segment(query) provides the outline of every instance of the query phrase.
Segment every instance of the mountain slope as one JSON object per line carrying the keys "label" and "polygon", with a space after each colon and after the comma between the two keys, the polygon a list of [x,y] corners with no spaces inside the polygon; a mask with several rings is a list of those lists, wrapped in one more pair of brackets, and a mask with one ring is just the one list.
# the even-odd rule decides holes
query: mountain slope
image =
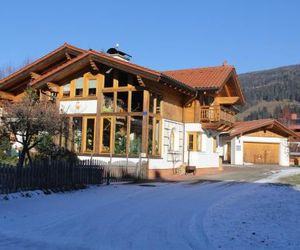
{"label": "mountain slope", "polygon": [[278,118],[284,107],[289,107],[290,111],[300,113],[300,65],[292,65],[273,69],[240,74],[239,77],[246,99],[246,105],[242,108],[238,118],[242,120],[248,120],[266,118]]}

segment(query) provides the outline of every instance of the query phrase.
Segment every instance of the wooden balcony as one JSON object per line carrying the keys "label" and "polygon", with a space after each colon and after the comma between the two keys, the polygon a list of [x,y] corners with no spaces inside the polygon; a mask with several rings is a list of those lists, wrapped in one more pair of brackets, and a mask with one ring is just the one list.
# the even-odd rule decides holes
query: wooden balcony
{"label": "wooden balcony", "polygon": [[235,119],[234,112],[230,110],[219,105],[215,105],[217,106],[202,106],[200,107],[199,118],[200,122],[204,124],[208,123],[211,124],[215,124],[213,123],[219,124],[223,124],[232,125],[235,121]]}

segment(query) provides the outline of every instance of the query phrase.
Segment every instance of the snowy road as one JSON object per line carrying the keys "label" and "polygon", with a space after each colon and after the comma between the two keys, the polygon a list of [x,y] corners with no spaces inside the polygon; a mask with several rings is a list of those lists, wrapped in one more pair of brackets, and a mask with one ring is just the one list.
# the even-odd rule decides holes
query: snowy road
{"label": "snowy road", "polygon": [[269,249],[300,249],[300,192],[288,187],[262,184],[216,182],[214,183],[190,184],[185,183],[169,184],[155,184],[155,186],[119,185],[96,187],[85,190],[71,193],[35,196],[31,198],[20,198],[8,201],[0,200],[0,249],[140,249]]}

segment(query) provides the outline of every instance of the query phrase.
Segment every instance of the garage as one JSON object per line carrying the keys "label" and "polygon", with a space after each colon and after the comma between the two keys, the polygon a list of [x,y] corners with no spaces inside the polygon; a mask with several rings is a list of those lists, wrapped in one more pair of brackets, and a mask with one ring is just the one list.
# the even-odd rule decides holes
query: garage
{"label": "garage", "polygon": [[243,145],[243,149],[244,155],[243,153],[244,162],[246,163],[261,164],[279,164],[280,143],[266,143],[248,142],[244,142]]}
{"label": "garage", "polygon": [[230,150],[230,163],[233,165],[245,165],[249,164],[264,165],[262,164],[270,165],[274,164],[284,166],[289,166],[289,155],[288,138],[298,138],[298,136],[284,125],[277,121],[272,119],[263,119],[261,120],[257,120],[240,122],[236,122],[233,128],[229,133],[229,135],[225,141],[230,142],[231,147]]}

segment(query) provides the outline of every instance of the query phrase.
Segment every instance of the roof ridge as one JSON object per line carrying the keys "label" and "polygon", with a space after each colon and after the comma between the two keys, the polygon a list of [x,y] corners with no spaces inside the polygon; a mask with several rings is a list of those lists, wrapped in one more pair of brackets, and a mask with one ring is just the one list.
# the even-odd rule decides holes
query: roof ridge
{"label": "roof ridge", "polygon": [[185,71],[200,70],[211,70],[209,69],[213,70],[217,68],[234,68],[234,66],[232,65],[222,65],[218,66],[213,66],[203,67],[187,68],[183,69],[169,70],[159,71],[163,73],[170,72],[176,72]]}
{"label": "roof ridge", "polygon": [[133,66],[137,66],[137,67],[145,69],[149,71],[155,72],[157,74],[161,74],[161,72],[147,67],[136,64],[129,61],[125,61],[115,58],[114,57],[107,54],[103,52],[98,51],[91,49],[90,52],[93,53],[103,56],[109,59],[111,59],[116,62],[120,62],[124,64],[127,64]]}

